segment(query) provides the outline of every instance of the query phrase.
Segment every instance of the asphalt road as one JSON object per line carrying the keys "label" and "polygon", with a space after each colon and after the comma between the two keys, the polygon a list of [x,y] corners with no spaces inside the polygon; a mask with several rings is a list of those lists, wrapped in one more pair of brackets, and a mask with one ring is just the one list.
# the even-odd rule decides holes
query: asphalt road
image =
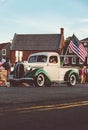
{"label": "asphalt road", "polygon": [[0,115],[0,130],[88,130],[88,106],[84,106],[86,107],[76,107],[65,109],[57,109],[51,110],[33,111],[31,112],[27,110],[23,111],[10,111],[2,113],[2,115]]}
{"label": "asphalt road", "polygon": [[78,85],[75,87],[68,87],[64,85],[60,85],[58,88],[58,86],[52,87],[47,87],[39,88],[35,87],[35,88],[31,86],[32,87],[20,87],[8,88],[0,87],[0,130],[88,130],[88,86],[86,85]]}
{"label": "asphalt road", "polygon": [[0,87],[0,105],[3,106],[6,104],[13,105],[20,104],[18,105],[26,103],[32,104],[35,103],[37,104],[40,103],[42,104],[51,103],[53,102],[54,103],[58,103],[65,102],[65,99],[67,103],[68,102],[74,100],[78,101],[83,100],[87,100],[88,98],[88,85],[78,85],[75,87],[69,87],[65,85],[59,85],[61,86],[45,87],[32,87],[34,86],[26,87],[8,87],[10,88],[6,87]]}

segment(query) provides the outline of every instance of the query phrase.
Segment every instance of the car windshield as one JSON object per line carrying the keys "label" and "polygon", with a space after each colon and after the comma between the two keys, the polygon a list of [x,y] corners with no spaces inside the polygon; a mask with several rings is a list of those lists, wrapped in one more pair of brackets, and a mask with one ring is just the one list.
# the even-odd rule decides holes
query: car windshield
{"label": "car windshield", "polygon": [[29,63],[42,62],[46,62],[47,60],[47,56],[43,55],[37,55],[35,56],[31,56],[28,61]]}

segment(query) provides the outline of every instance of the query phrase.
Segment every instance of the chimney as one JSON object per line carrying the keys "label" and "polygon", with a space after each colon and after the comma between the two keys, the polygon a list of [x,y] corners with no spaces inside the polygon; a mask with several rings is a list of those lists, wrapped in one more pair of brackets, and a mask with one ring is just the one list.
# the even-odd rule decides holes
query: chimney
{"label": "chimney", "polygon": [[60,28],[60,33],[62,37],[61,40],[62,40],[61,43],[61,51],[65,45],[64,36],[64,28]]}
{"label": "chimney", "polygon": [[60,31],[61,34],[64,35],[64,28],[61,28]]}

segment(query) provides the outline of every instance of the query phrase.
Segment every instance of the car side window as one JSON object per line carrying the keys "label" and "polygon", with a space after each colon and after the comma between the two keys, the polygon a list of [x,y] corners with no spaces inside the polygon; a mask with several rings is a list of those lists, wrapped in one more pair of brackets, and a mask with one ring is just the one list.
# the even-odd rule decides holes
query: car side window
{"label": "car side window", "polygon": [[50,56],[49,61],[49,63],[57,63],[58,61],[58,60],[57,56]]}
{"label": "car side window", "polygon": [[33,63],[37,61],[37,56],[32,56],[28,59],[28,63]]}
{"label": "car side window", "polygon": [[41,56],[38,56],[37,61],[38,62],[47,62],[47,56],[43,55],[39,55]]}

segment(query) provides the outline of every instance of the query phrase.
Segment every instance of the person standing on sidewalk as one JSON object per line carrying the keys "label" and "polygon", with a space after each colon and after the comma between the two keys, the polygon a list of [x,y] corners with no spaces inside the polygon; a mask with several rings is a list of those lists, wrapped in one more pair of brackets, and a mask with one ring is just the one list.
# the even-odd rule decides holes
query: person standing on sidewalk
{"label": "person standing on sidewalk", "polygon": [[0,70],[4,70],[3,64],[1,58],[0,59]]}
{"label": "person standing on sidewalk", "polygon": [[10,64],[9,58],[6,58],[6,63],[5,61],[3,65],[5,69],[6,71],[7,69],[7,76],[10,72],[11,65]]}
{"label": "person standing on sidewalk", "polygon": [[79,74],[81,78],[81,84],[85,83],[83,84],[85,84],[86,78],[86,67],[84,66],[82,66],[79,71]]}
{"label": "person standing on sidewalk", "polygon": [[3,65],[6,61],[5,57],[2,57],[2,61],[1,59],[2,63]]}
{"label": "person standing on sidewalk", "polygon": [[88,83],[88,65],[86,68],[86,83]]}

